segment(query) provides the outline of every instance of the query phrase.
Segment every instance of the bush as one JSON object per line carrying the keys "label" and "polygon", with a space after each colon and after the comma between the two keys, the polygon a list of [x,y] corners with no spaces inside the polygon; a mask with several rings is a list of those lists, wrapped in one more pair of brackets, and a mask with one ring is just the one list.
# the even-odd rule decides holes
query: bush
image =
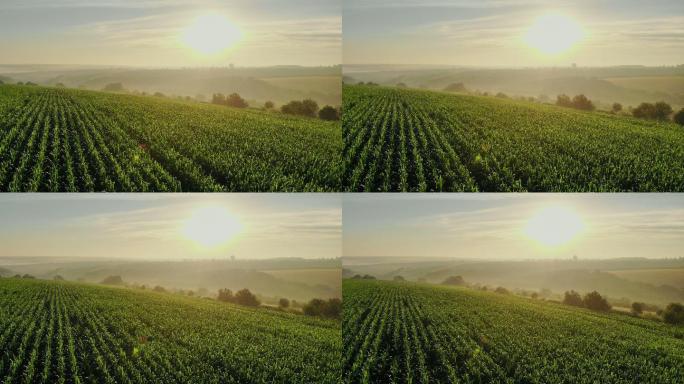
{"label": "bush", "polygon": [[673,121],[678,124],[684,126],[684,108],[681,109],[681,110],[676,113],[673,117]]}
{"label": "bush", "polygon": [[631,313],[634,315],[640,315],[643,313],[644,303],[637,302],[633,302],[631,306]]}
{"label": "bush", "polygon": [[282,308],[288,308],[290,305],[290,303],[288,299],[286,298],[281,298],[279,301],[279,307]]}
{"label": "bush", "polygon": [[164,287],[160,286],[155,286],[152,290],[155,292],[162,293],[166,293],[166,289]]}
{"label": "bush", "polygon": [[212,94],[212,104],[221,105],[225,105],[226,103],[226,97],[222,93]]}
{"label": "bush", "polygon": [[125,91],[125,90],[122,83],[111,83],[104,86],[103,91],[108,92],[121,92]]}
{"label": "bush", "polygon": [[583,301],[579,293],[573,290],[569,291],[566,291],[564,295],[563,305],[564,304],[573,306],[582,307],[583,305]]}
{"label": "bush", "polygon": [[321,109],[318,114],[320,119],[328,121],[335,121],[339,120],[339,115],[338,110],[331,106],[327,105]]}
{"label": "bush", "polygon": [[444,285],[449,285],[462,286],[467,285],[462,277],[463,276],[457,275],[459,276],[451,276],[445,279],[442,283]]}
{"label": "bush", "polygon": [[394,276],[393,280],[396,281],[405,281],[404,277],[402,276],[401,276],[397,275],[399,276]]}
{"label": "bush", "polygon": [[670,303],[662,313],[663,320],[667,323],[675,325],[679,325],[684,324],[684,305],[677,303]]}
{"label": "bush", "polygon": [[238,291],[235,295],[235,303],[246,306],[251,306],[255,307],[260,305],[260,302],[255,295],[251,293],[247,288]]}
{"label": "bush", "polygon": [[509,292],[506,288],[502,287],[497,287],[494,292],[496,293],[503,294],[509,294]]}
{"label": "bush", "polygon": [[443,90],[446,92],[467,92],[467,90],[464,84],[459,82],[460,83],[453,83],[446,86]]}
{"label": "bush", "polygon": [[584,296],[583,302],[585,307],[592,310],[601,311],[607,311],[611,309],[610,305],[605,298],[604,298],[596,291],[592,291]]}
{"label": "bush", "polygon": [[305,304],[303,308],[303,313],[308,316],[312,316],[325,317],[339,319],[341,316],[342,304],[340,299],[334,298],[327,301],[320,299],[316,298],[309,301],[309,303]]}
{"label": "bush", "polygon": [[269,110],[274,108],[275,105],[274,104],[272,101],[266,101],[264,105],[264,109],[265,109]]}
{"label": "bush", "polygon": [[572,101],[572,107],[576,109],[589,111],[593,111],[595,108],[594,104],[585,96],[585,95],[581,94],[575,96]]}
{"label": "bush", "polygon": [[617,113],[621,111],[622,111],[623,108],[621,104],[616,102],[616,103],[613,104],[611,110],[612,113]]}
{"label": "bush", "polygon": [[124,283],[121,276],[115,275],[117,276],[109,276],[102,280],[101,284],[110,285],[123,285]]}
{"label": "bush", "polygon": [[229,106],[239,108],[245,108],[249,105],[248,104],[240,95],[236,93],[233,93],[227,97],[226,101],[226,105]]}
{"label": "bush", "polygon": [[654,104],[648,103],[642,103],[636,108],[632,112],[632,116],[639,118],[650,119],[663,120],[667,120],[672,111],[671,105],[661,101]]}
{"label": "bush", "polygon": [[401,82],[397,84],[396,87],[399,88],[407,88],[407,85],[405,83]]}
{"label": "bush", "polygon": [[218,292],[218,300],[224,302],[232,302],[234,301],[234,297],[233,292],[229,289],[220,289]]}

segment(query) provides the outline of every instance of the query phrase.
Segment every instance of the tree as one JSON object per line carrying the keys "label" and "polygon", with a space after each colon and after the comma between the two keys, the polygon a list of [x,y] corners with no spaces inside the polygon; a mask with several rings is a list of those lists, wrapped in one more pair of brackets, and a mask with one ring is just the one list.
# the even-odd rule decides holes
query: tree
{"label": "tree", "polygon": [[666,323],[677,325],[684,324],[684,305],[677,303],[670,303],[662,313],[663,319]]}
{"label": "tree", "polygon": [[303,309],[303,313],[308,316],[320,316],[323,310],[323,306],[325,305],[325,301],[321,299],[315,298],[310,300],[307,304],[304,305]]}
{"label": "tree", "polygon": [[65,88],[65,85],[64,84],[60,82],[61,83],[57,83],[55,86],[55,87],[60,88]]}
{"label": "tree", "polygon": [[317,103],[311,99],[307,99],[302,101],[292,101],[285,105],[281,106],[281,111],[286,114],[297,115],[312,117],[316,117],[319,108]]}
{"label": "tree", "polygon": [[681,109],[681,110],[676,113],[673,117],[673,121],[678,124],[684,126],[684,108]]}
{"label": "tree", "polygon": [[160,92],[156,92],[152,95],[155,97],[163,98],[166,96],[162,93]]}
{"label": "tree", "polygon": [[306,116],[312,117],[316,117],[319,107],[317,103],[314,100],[310,99],[306,99],[302,101],[303,110],[303,114]]}
{"label": "tree", "polygon": [[246,306],[251,306],[255,307],[260,305],[260,302],[255,295],[251,293],[247,288],[238,291],[235,295],[235,303]]}
{"label": "tree", "polygon": [[399,88],[407,88],[407,85],[405,83],[401,82],[396,85],[398,89]]}
{"label": "tree", "polygon": [[669,116],[672,112],[672,109],[670,105],[662,101],[653,104],[649,103],[642,103],[636,108],[632,112],[633,116],[639,118],[652,119],[663,120],[667,120]]}
{"label": "tree", "polygon": [[108,92],[122,92],[125,90],[122,83],[108,83],[103,89],[103,91]]}
{"label": "tree", "polygon": [[583,303],[585,307],[592,310],[601,311],[607,311],[611,309],[611,307],[607,300],[600,295],[597,291],[593,291],[588,293],[584,296]]}
{"label": "tree", "polygon": [[583,305],[583,301],[579,293],[573,290],[569,291],[566,291],[564,295],[563,305],[564,304],[573,306],[582,307]]}
{"label": "tree", "polygon": [[218,300],[224,302],[233,302],[234,300],[233,292],[229,289],[225,288],[227,289],[220,289],[218,292]]}
{"label": "tree", "polygon": [[25,274],[21,277],[24,279],[35,279],[35,277],[29,274]]}
{"label": "tree", "polygon": [[322,316],[330,318],[337,319],[341,318],[342,308],[342,301],[338,298],[333,298],[328,300],[326,304],[323,307]]}
{"label": "tree", "polygon": [[444,285],[465,286],[466,284],[462,276],[458,275],[459,276],[450,276],[443,281],[442,284]]}
{"label": "tree", "polygon": [[122,277],[118,275],[111,275],[113,276],[109,276],[102,280],[101,284],[110,285],[123,285],[124,283]]}
{"label": "tree", "polygon": [[3,85],[4,83],[4,81],[2,80],[0,80],[0,85]]}
{"label": "tree", "polygon": [[461,82],[458,83],[452,83],[446,86],[443,90],[446,92],[467,92],[465,85]]}
{"label": "tree", "polygon": [[613,104],[611,110],[612,113],[617,113],[621,111],[622,111],[623,108],[621,104],[616,102],[616,103]]}
{"label": "tree", "polygon": [[279,301],[279,307],[282,308],[288,308],[290,305],[290,303],[288,299],[286,298],[281,298]]}
{"label": "tree", "polygon": [[53,279],[56,281],[61,281],[66,280],[60,275],[55,275]]}
{"label": "tree", "polygon": [[226,97],[222,93],[212,94],[212,104],[223,105],[225,105],[226,101]]}
{"label": "tree", "polygon": [[633,302],[631,306],[631,310],[632,314],[637,315],[639,315],[643,313],[643,311],[644,303],[637,302]]}
{"label": "tree", "polygon": [[572,102],[569,96],[565,95],[566,94],[562,94],[557,96],[556,105],[564,107],[572,107]]}
{"label": "tree", "polygon": [[363,279],[374,280],[376,279],[375,276],[374,276],[367,274],[362,277]]}
{"label": "tree", "polygon": [[167,292],[166,291],[166,289],[164,287],[160,286],[155,286],[153,289],[154,292],[163,293]]}
{"label": "tree", "polygon": [[394,276],[393,280],[396,281],[405,281],[404,277],[399,275],[395,276]]}
{"label": "tree", "polygon": [[576,109],[589,111],[593,111],[595,108],[594,104],[585,96],[585,95],[581,94],[575,96],[572,101],[572,107]]}
{"label": "tree", "polygon": [[236,93],[233,93],[227,97],[226,101],[226,105],[233,107],[240,108],[245,108],[249,105],[248,104],[240,95]]}
{"label": "tree", "polygon": [[503,294],[509,294],[509,292],[506,288],[502,287],[497,287],[495,290],[496,293]]}
{"label": "tree", "polygon": [[500,98],[502,98],[507,99],[508,97],[507,95],[501,92],[498,92],[495,96],[495,97]]}
{"label": "tree", "polygon": [[274,104],[272,101],[266,101],[264,105],[264,108],[268,110],[273,109],[275,105]]}
{"label": "tree", "polygon": [[322,108],[319,112],[319,118],[323,120],[332,121],[340,120],[339,119],[339,115],[338,111],[334,107],[327,105],[326,106]]}

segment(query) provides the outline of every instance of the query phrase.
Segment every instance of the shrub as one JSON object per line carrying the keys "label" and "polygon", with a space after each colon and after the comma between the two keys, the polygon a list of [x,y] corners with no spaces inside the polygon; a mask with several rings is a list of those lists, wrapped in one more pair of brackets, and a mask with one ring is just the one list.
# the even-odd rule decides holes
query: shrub
{"label": "shrub", "polygon": [[328,121],[334,121],[339,120],[339,115],[338,110],[331,106],[327,105],[321,109],[318,114],[320,119]]}
{"label": "shrub", "polygon": [[617,113],[621,111],[622,111],[623,108],[621,104],[616,102],[616,103],[613,104],[611,110],[612,113]]}
{"label": "shrub", "polygon": [[643,313],[644,303],[637,302],[633,302],[631,306],[631,310],[632,314],[637,315],[639,315]]}
{"label": "shrub", "polygon": [[125,90],[122,83],[111,83],[104,86],[103,91],[108,92],[122,92]]}
{"label": "shrub", "polygon": [[582,307],[583,305],[583,301],[579,293],[573,290],[569,291],[566,291],[564,295],[563,305],[564,304],[573,306]]}
{"label": "shrub", "polygon": [[274,104],[272,101],[266,101],[264,104],[264,108],[268,110],[273,109],[275,105]]}
{"label": "shrub", "polygon": [[212,94],[212,104],[223,105],[225,105],[226,101],[226,97],[222,93]]}
{"label": "shrub", "polygon": [[233,292],[229,289],[220,289],[218,292],[218,300],[224,302],[232,302],[234,301],[234,297]]}
{"label": "shrub", "polygon": [[166,291],[166,289],[164,287],[160,286],[155,286],[153,289],[154,292],[163,293],[167,292]]}
{"label": "shrub", "polygon": [[678,124],[684,126],[684,108],[681,109],[681,110],[676,113],[673,117],[673,121]]}
{"label": "shrub", "polygon": [[302,101],[292,101],[285,105],[281,106],[281,112],[287,114],[304,116],[313,117],[317,117],[318,108],[318,104],[314,101],[310,99],[307,99]]}
{"label": "shrub", "polygon": [[575,96],[572,101],[572,107],[576,109],[589,111],[593,111],[595,108],[594,104],[585,96],[585,95],[581,94]]}
{"label": "shrub", "polygon": [[288,308],[290,305],[290,303],[288,299],[286,298],[281,298],[279,301],[279,307],[282,308]]}
{"label": "shrub", "polygon": [[494,292],[496,293],[503,294],[509,294],[509,292],[506,288],[502,287],[497,287]]}
{"label": "shrub", "polygon": [[611,309],[610,305],[605,298],[604,298],[596,291],[592,291],[584,296],[583,302],[585,307],[592,310],[601,311],[607,311]]}
{"label": "shrub", "polygon": [[235,303],[246,306],[251,306],[255,307],[260,305],[260,302],[255,295],[251,293],[247,288],[238,291],[235,295]]}
{"label": "shrub", "polygon": [[233,93],[227,97],[226,101],[226,105],[229,106],[239,108],[245,108],[249,105],[248,104],[240,95],[236,93]]}
{"label": "shrub", "polygon": [[654,104],[648,103],[642,103],[636,108],[632,112],[633,116],[639,118],[662,120],[666,120],[672,112],[672,109],[670,105],[661,101]]}
{"label": "shrub", "polygon": [[684,324],[684,305],[677,303],[670,303],[662,313],[663,320],[667,323],[671,324],[678,325]]}
{"label": "shrub", "polygon": [[466,284],[462,276],[458,275],[459,276],[450,276],[443,281],[442,284],[445,285],[449,285],[462,286],[466,285]]}
{"label": "shrub", "polygon": [[123,285],[124,283],[121,276],[115,275],[117,276],[109,276],[102,280],[101,284],[110,285]]}
{"label": "shrub", "polygon": [[322,317],[335,318],[339,319],[341,315],[341,300],[336,298],[326,301],[322,299],[314,298],[304,305],[303,309],[303,313],[308,316],[315,316]]}
{"label": "shrub", "polygon": [[393,280],[396,281],[405,281],[404,277],[402,276],[401,276],[397,275],[399,276],[394,276]]}
{"label": "shrub", "polygon": [[562,94],[557,96],[556,105],[564,107],[572,107],[572,102],[569,96],[565,95],[566,94]]}
{"label": "shrub", "polygon": [[446,86],[443,90],[447,92],[467,92],[467,90],[464,84],[459,82],[460,83],[453,83]]}

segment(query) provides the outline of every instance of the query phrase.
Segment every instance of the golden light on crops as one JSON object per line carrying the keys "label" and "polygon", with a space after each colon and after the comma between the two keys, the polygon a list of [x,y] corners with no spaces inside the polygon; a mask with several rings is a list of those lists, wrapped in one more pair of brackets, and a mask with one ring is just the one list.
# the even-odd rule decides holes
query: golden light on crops
{"label": "golden light on crops", "polygon": [[585,225],[582,219],[575,211],[570,208],[561,206],[547,206],[536,213],[527,223],[525,230],[525,234],[531,239],[543,245],[552,247],[565,244],[575,238],[578,234],[584,230]]}
{"label": "golden light on crops", "polygon": [[242,31],[226,17],[217,13],[209,13],[197,17],[184,31],[181,37],[181,41],[187,46],[197,52],[206,55],[216,54],[226,50],[232,47],[242,39],[243,35]]}
{"label": "golden light on crops", "polygon": [[197,245],[206,248],[214,248],[228,243],[243,231],[243,227],[238,218],[225,207],[216,205],[218,206],[206,206],[195,209],[190,216],[182,224],[182,232],[185,237]]}
{"label": "golden light on crops", "polygon": [[584,37],[585,33],[580,25],[572,19],[564,15],[556,13],[548,13],[537,18],[524,37],[525,43],[530,47],[546,55],[556,55],[565,52],[571,48]]}

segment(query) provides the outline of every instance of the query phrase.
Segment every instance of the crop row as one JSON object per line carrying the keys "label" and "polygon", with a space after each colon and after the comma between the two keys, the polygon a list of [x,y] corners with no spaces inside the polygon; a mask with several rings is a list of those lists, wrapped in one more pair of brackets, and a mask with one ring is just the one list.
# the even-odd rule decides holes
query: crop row
{"label": "crop row", "polygon": [[0,191],[324,191],[339,190],[341,165],[338,159],[342,148],[336,124],[309,119],[282,116],[259,111],[244,111],[199,104],[72,90],[2,86],[0,90]]}
{"label": "crop row", "polygon": [[401,283],[347,280],[343,283],[344,305],[343,331],[344,345],[343,380],[348,383],[650,383],[684,383],[681,373],[684,368],[684,341],[675,337],[676,328],[650,321],[612,314],[599,314],[548,303],[531,302],[525,299],[458,288],[450,288]]}
{"label": "crop row", "polygon": [[639,120],[627,117],[577,111],[551,106],[474,96],[452,95],[434,92],[363,86],[345,86],[343,123],[344,151],[343,187],[350,191],[672,191],[684,191],[684,130],[673,124]]}
{"label": "crop row", "polygon": [[339,377],[340,342],[338,329],[334,322],[305,318],[294,315],[176,297],[169,295],[88,286],[56,282],[27,282],[14,279],[1,279],[0,284],[0,343],[3,347],[0,357],[0,382],[9,383],[212,383],[337,382]]}

